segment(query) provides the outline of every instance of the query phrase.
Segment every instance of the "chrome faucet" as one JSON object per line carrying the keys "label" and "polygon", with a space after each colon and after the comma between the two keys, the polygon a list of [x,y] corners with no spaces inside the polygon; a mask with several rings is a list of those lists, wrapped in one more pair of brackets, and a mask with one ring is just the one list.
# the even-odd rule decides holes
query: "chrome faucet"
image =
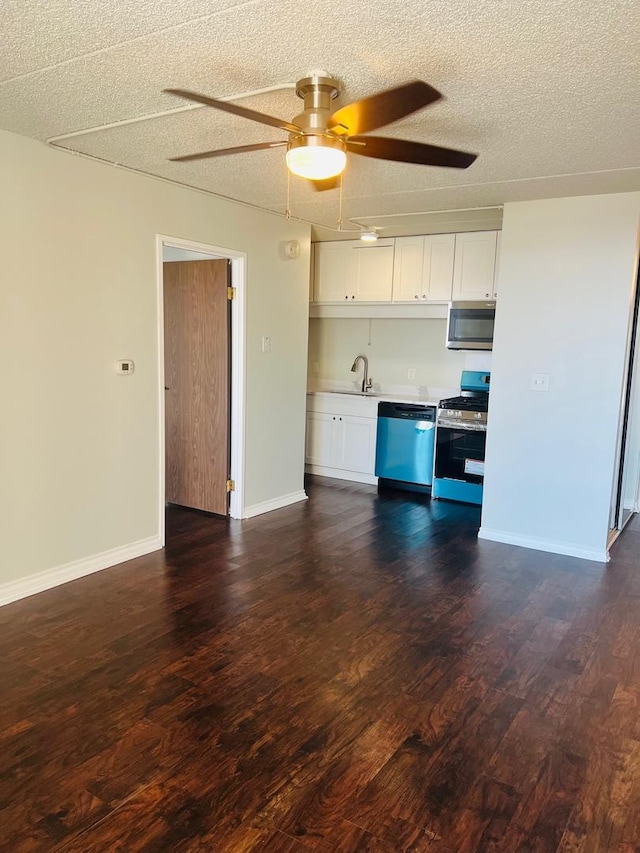
{"label": "chrome faucet", "polygon": [[366,356],[362,355],[358,355],[355,359],[351,368],[351,372],[356,372],[359,360],[363,361],[364,371],[361,389],[364,394],[374,386],[368,374],[368,360]]}

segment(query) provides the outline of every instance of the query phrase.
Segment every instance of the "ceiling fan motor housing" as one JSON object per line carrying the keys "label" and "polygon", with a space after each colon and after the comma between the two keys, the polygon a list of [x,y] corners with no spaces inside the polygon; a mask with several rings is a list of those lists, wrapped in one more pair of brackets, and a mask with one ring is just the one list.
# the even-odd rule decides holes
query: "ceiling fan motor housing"
{"label": "ceiling fan motor housing", "polygon": [[[304,134],[319,134],[326,137],[328,131],[328,121],[332,111],[331,102],[338,97],[341,91],[340,84],[334,78],[314,75],[301,79],[296,86],[296,93],[304,102],[304,110],[293,119],[293,124],[299,126]],[[291,134],[291,140],[295,139],[295,134]]]}

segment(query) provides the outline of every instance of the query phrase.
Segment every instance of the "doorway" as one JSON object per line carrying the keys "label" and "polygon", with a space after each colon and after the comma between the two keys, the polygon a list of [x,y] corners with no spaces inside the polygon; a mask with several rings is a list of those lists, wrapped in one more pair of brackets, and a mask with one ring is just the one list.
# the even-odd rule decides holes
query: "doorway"
{"label": "doorway", "polygon": [[160,529],[163,546],[165,539],[165,504],[169,502],[234,518],[241,518],[243,513],[244,455],[244,321],[246,257],[244,253],[176,238],[158,236],[158,350],[160,454]]}

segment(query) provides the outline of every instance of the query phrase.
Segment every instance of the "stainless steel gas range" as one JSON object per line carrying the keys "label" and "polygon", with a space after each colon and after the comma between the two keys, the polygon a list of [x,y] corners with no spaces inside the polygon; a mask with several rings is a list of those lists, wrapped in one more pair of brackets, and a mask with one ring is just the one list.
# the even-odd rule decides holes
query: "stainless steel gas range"
{"label": "stainless steel gas range", "polygon": [[432,490],[432,497],[477,504],[482,504],[490,373],[476,371],[463,371],[461,381],[461,395],[440,401],[437,417],[434,479]]}

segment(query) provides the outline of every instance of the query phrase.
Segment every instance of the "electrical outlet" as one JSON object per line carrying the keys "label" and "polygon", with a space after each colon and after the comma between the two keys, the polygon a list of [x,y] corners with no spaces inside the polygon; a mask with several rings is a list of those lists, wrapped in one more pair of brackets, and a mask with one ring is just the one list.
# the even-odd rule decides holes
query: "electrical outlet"
{"label": "electrical outlet", "polygon": [[530,386],[531,390],[536,391],[547,392],[549,389],[549,374],[537,373],[531,374]]}
{"label": "electrical outlet", "polygon": [[407,378],[410,380],[415,380],[416,371],[415,368],[409,368],[407,372]]}

